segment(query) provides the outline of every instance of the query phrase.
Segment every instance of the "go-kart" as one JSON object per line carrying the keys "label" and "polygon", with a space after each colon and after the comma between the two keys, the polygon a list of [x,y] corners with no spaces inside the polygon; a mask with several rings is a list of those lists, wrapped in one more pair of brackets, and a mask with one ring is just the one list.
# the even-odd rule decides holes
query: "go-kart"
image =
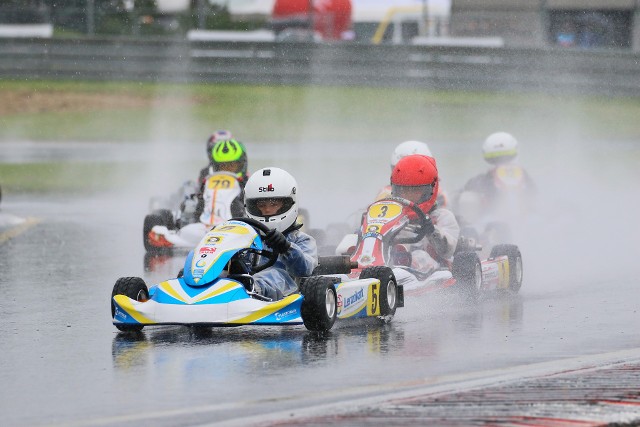
{"label": "go-kart", "polygon": [[220,171],[207,177],[204,187],[203,196],[203,209],[199,218],[195,218],[194,214],[197,201],[194,193],[188,194],[184,191],[184,197],[178,208],[173,210],[165,208],[155,209],[152,213],[145,216],[143,227],[143,242],[147,252],[158,253],[177,248],[188,249],[193,248],[207,231],[213,226],[227,219],[232,217],[232,205],[234,201],[241,193],[241,187],[234,174]]}
{"label": "go-kart", "polygon": [[[515,164],[508,164],[495,167],[483,178],[491,183],[492,193],[485,193],[488,189],[480,191],[476,188],[463,190],[456,198],[454,210],[461,228],[461,235],[468,238],[472,238],[481,243],[483,247],[489,247],[501,243],[510,243],[513,239],[513,229],[534,212],[534,195],[533,184],[523,168]],[[488,184],[482,184],[478,188],[483,188]]]}
{"label": "go-kart", "polygon": [[124,277],[117,280],[112,292],[111,305],[113,324],[121,331],[140,331],[144,326],[170,324],[204,326],[273,325],[290,325],[303,324],[311,331],[325,331],[331,329],[336,320],[374,317],[388,322],[402,304],[402,287],[398,285],[391,269],[382,266],[364,269],[357,280],[343,280],[326,274],[349,274],[353,266],[347,257],[322,257],[312,277],[299,278],[299,291],[276,301],[272,301],[254,292],[253,275],[273,265],[279,256],[277,251],[267,251],[261,242],[269,230],[264,224],[249,218],[233,218],[216,226],[208,232],[186,258],[182,272],[177,277],[157,284],[148,289],[143,279],[136,277]]}
{"label": "go-kart", "polygon": [[467,294],[476,297],[481,291],[506,290],[517,293],[521,287],[523,275],[522,258],[517,245],[503,244],[494,246],[488,258],[481,261],[477,253],[482,248],[471,239],[460,238],[452,263],[441,259],[440,268],[422,271],[412,267],[412,253],[406,248],[410,245],[422,241],[426,234],[425,223],[428,217],[417,205],[405,199],[394,197],[389,197],[375,202],[368,207],[363,217],[359,233],[346,236],[335,252],[350,254],[353,262],[358,264],[359,268],[367,268],[373,266],[391,266],[399,284],[403,285],[406,294],[418,294],[433,290],[456,286]]}

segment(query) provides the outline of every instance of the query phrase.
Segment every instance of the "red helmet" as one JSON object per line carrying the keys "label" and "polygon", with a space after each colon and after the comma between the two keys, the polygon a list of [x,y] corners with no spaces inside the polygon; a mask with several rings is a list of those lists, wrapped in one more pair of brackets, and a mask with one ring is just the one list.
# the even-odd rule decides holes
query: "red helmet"
{"label": "red helmet", "polygon": [[394,168],[391,175],[392,195],[405,198],[417,204],[426,214],[433,207],[437,199],[439,186],[438,173],[435,159],[424,155],[414,154],[400,159]]}

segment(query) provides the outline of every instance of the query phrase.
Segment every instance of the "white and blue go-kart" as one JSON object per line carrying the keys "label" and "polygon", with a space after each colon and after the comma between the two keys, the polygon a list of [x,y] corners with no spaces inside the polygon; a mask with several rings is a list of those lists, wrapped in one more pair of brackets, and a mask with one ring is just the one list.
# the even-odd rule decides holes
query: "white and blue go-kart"
{"label": "white and blue go-kart", "polygon": [[253,292],[253,274],[274,265],[279,253],[264,249],[262,240],[269,230],[264,224],[249,218],[233,218],[218,225],[208,232],[186,258],[183,271],[178,277],[161,282],[148,289],[143,279],[136,277],[125,277],[117,280],[112,293],[111,304],[113,323],[121,331],[138,331],[149,325],[231,326],[248,325],[304,325],[311,331],[328,331],[336,320],[374,317],[386,322],[392,318],[397,307],[403,306],[403,291],[389,267],[373,267],[362,272],[359,279],[341,279],[336,276],[348,274],[353,266],[347,257],[323,257],[313,276],[299,279],[299,291],[274,302]]}

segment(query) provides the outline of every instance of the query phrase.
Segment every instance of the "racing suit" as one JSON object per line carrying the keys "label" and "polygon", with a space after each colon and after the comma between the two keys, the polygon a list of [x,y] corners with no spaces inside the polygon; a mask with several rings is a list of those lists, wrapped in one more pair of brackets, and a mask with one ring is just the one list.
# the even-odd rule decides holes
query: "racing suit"
{"label": "racing suit", "polygon": [[299,277],[310,276],[318,263],[317,248],[315,239],[311,236],[299,230],[294,226],[294,230],[284,233],[287,241],[291,243],[290,249],[285,253],[280,254],[277,261],[273,266],[254,275],[254,291],[274,301],[281,299],[297,290],[298,286],[292,277]]}
{"label": "racing suit", "polygon": [[434,232],[430,235],[426,237],[420,242],[411,246],[412,260],[412,267],[423,272],[427,272],[442,266],[448,266],[452,260],[454,252],[456,248],[460,232],[458,223],[453,213],[447,209],[441,208],[436,205],[428,214],[434,226]]}
{"label": "racing suit", "polygon": [[[498,221],[518,221],[535,209],[536,185],[524,169],[513,163],[505,164],[498,166],[472,178],[466,183],[456,200],[457,212],[464,221],[463,222],[472,224],[487,220]],[[463,195],[474,195],[478,195],[479,199],[465,198],[463,203]]]}
{"label": "racing suit", "polygon": [[[211,164],[210,165],[200,170],[198,181],[198,193],[194,196],[197,201],[193,217],[197,220],[202,214],[204,207],[204,187],[208,177],[216,172]],[[243,191],[232,201],[231,206],[230,205],[232,217],[244,217],[244,193]],[[247,180],[237,178],[238,182],[243,190]]]}
{"label": "racing suit", "polygon": [[[498,184],[499,180],[495,177],[499,168],[493,168],[486,172],[471,178],[464,186],[463,191],[468,191],[480,193],[484,199],[487,205],[492,206],[498,203],[503,193],[509,191],[509,189],[500,188]],[[516,166],[513,169],[522,174],[516,185],[513,188],[522,194],[530,196],[535,195],[536,189],[534,182],[524,169]]]}

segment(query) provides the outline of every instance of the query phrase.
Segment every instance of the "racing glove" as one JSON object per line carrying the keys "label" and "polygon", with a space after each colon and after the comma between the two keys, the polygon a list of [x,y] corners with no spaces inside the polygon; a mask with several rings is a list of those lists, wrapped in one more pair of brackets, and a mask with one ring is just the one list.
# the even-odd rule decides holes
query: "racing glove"
{"label": "racing glove", "polygon": [[278,230],[272,229],[266,235],[264,240],[268,246],[272,248],[280,253],[285,253],[290,249],[291,243],[287,241],[285,236]]}
{"label": "racing glove", "polygon": [[422,226],[424,228],[422,229],[426,231],[426,236],[430,236],[434,233],[435,229],[435,227],[430,217],[426,215],[426,220]]}

